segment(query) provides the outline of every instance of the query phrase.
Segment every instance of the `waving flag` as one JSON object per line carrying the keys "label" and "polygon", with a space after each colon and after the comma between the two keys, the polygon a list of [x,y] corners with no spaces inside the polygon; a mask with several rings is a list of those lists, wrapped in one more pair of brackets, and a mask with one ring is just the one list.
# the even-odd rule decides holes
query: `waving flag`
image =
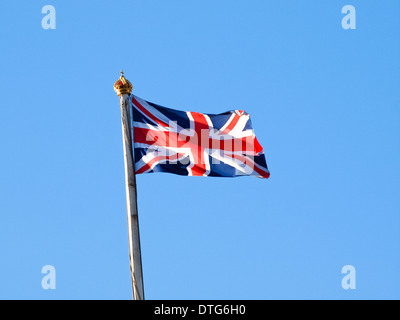
{"label": "waving flag", "polygon": [[263,178],[268,178],[270,174],[266,162],[263,150],[256,138],[252,127],[249,115],[241,110],[230,111],[219,114],[205,114],[194,112],[184,112],[163,107],[131,95],[130,99],[134,149],[135,169],[137,174],[156,172],[167,172],[180,175],[197,176],[232,177],[248,175]]}

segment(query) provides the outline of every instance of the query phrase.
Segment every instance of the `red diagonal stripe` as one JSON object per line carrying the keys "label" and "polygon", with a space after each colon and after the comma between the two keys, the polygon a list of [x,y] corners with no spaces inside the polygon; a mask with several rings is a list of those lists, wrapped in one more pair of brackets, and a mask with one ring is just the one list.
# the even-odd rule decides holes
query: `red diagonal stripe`
{"label": "red diagonal stripe", "polygon": [[227,134],[232,130],[233,130],[236,125],[238,122],[240,118],[243,113],[243,111],[239,111],[240,113],[240,115],[239,115],[235,113],[235,114],[229,125],[221,132],[220,131],[221,136],[223,134]]}
{"label": "red diagonal stripe", "polygon": [[145,108],[132,96],[132,101],[137,108],[147,116],[154,121],[159,124],[165,127],[166,127],[170,126],[164,122],[160,120],[151,113]]}

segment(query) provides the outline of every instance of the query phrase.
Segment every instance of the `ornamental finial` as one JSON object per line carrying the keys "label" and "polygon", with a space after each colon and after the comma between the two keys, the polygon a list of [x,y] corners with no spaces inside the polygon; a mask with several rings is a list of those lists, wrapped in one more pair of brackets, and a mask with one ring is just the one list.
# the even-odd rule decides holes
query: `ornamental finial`
{"label": "ornamental finial", "polygon": [[114,85],[114,89],[118,96],[120,96],[123,94],[131,94],[133,87],[130,81],[125,78],[124,76],[124,72],[122,70],[120,71],[121,75],[120,78],[116,81]]}

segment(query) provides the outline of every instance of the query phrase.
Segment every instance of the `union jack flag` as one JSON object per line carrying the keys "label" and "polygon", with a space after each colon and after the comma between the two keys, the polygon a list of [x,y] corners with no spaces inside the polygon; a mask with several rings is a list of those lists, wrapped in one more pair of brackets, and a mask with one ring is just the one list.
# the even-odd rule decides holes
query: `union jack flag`
{"label": "union jack flag", "polygon": [[266,162],[263,150],[256,138],[252,127],[249,115],[240,109],[219,114],[205,114],[194,112],[185,112],[163,107],[144,100],[131,94],[130,100],[135,164],[136,174],[156,172],[167,172],[180,175],[199,176],[232,177],[248,175],[267,179],[270,175]]}

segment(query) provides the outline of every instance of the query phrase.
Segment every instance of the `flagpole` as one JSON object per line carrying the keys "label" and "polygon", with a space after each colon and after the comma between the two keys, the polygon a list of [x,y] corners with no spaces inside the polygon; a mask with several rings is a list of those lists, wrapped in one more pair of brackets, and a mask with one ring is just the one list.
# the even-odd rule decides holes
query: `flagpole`
{"label": "flagpole", "polygon": [[130,104],[129,99],[133,86],[124,76],[121,70],[121,77],[114,83],[114,89],[120,99],[122,125],[125,171],[126,198],[127,202],[127,215],[128,227],[130,264],[133,295],[133,300],[144,300],[144,291],[142,265],[139,228],[137,201],[136,179],[135,172],[133,150],[133,133],[131,125]]}

